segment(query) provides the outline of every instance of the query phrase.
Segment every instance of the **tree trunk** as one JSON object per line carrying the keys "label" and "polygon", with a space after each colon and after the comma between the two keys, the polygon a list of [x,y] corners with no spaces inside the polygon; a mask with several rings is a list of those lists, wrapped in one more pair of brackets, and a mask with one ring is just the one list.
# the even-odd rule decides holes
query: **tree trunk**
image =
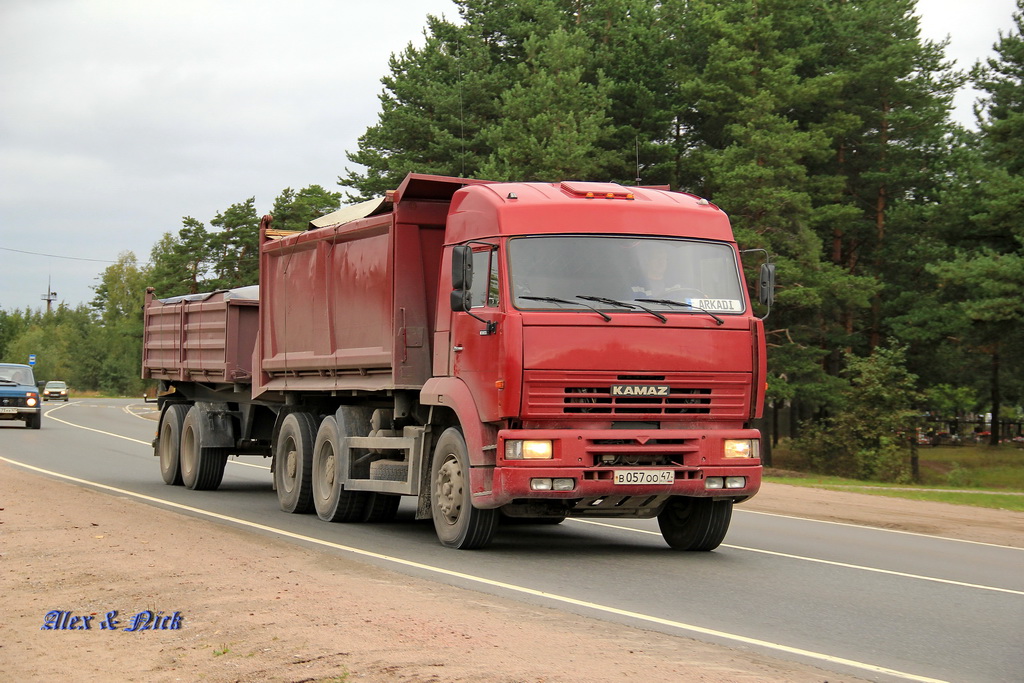
{"label": "tree trunk", "polygon": [[999,380],[1000,360],[1000,355],[998,345],[992,355],[991,378],[991,392],[992,412],[991,429],[989,441],[989,446],[997,446],[999,443],[1000,427],[999,414],[1001,407],[1000,384]]}
{"label": "tree trunk", "polygon": [[919,450],[918,441],[916,437],[916,429],[911,438],[910,445],[911,479],[915,483],[920,483]]}

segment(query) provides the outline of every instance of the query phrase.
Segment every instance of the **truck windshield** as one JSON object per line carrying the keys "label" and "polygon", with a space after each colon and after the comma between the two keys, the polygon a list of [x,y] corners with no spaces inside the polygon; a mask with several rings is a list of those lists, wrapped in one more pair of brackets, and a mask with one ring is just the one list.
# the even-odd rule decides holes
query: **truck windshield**
{"label": "truck windshield", "polygon": [[735,253],[729,244],[678,239],[599,236],[516,237],[509,242],[510,279],[516,307],[522,309],[597,309],[620,312],[640,309],[615,303],[643,302],[644,307],[657,311],[692,314],[697,309],[719,314],[740,314],[746,309]]}

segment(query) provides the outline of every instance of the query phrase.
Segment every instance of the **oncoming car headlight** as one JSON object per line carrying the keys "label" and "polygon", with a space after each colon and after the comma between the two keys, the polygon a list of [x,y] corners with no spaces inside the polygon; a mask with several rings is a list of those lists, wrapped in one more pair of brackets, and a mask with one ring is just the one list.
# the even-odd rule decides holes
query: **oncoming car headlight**
{"label": "oncoming car headlight", "polygon": [[504,459],[511,460],[536,459],[553,459],[553,448],[552,441],[548,440],[506,440]]}
{"label": "oncoming car headlight", "polygon": [[729,439],[724,441],[724,458],[759,458],[759,440],[753,439]]}

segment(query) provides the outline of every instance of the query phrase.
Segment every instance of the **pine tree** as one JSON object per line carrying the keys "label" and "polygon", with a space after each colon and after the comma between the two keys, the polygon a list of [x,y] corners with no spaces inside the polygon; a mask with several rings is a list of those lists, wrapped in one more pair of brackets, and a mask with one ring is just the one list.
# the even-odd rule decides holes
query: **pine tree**
{"label": "pine tree", "polygon": [[492,151],[479,169],[482,176],[498,180],[536,180],[557,181],[567,178],[603,178],[619,160],[618,156],[604,148],[609,131],[609,83],[598,75],[598,84],[589,84],[584,78],[591,46],[589,40],[579,31],[557,29],[545,36],[532,35],[524,41],[525,60],[516,66],[515,82],[500,98],[497,121],[481,133],[481,137]]}
{"label": "pine tree", "polygon": [[810,169],[819,190],[815,203],[820,207],[814,225],[825,246],[830,261],[847,272],[875,279],[878,283],[866,317],[853,307],[844,308],[839,321],[850,347],[865,352],[877,345],[885,334],[881,319],[893,311],[883,310],[883,302],[896,299],[908,283],[903,275],[920,269],[920,262],[908,261],[918,243],[929,240],[928,234],[912,235],[922,227],[918,216],[907,207],[934,202],[946,169],[953,127],[949,119],[953,94],[964,79],[944,62],[944,45],[920,40],[915,0],[860,0],[832,5],[827,11],[815,14],[814,36],[823,48],[816,60],[804,67],[824,74],[836,87],[832,96],[800,111],[809,128],[829,136],[833,153]]}
{"label": "pine tree", "polygon": [[1006,371],[1024,363],[1024,336],[1020,323],[1024,313],[1024,230],[1020,218],[1024,210],[1024,166],[1019,153],[1024,134],[1024,0],[1018,0],[1014,32],[1002,35],[995,46],[996,56],[976,65],[971,74],[976,86],[986,94],[977,107],[980,128],[969,169],[958,188],[950,194],[952,214],[947,236],[956,256],[929,268],[942,285],[952,312],[963,317],[962,347],[987,356],[987,380],[993,422],[991,445],[998,444],[1001,407],[1008,398],[1019,403],[1024,396],[1024,385],[1019,372]]}
{"label": "pine tree", "polygon": [[380,119],[359,138],[359,149],[347,156],[366,170],[347,170],[338,183],[358,190],[351,198],[366,198],[397,186],[406,173],[417,172],[477,177],[614,180],[632,182],[642,162],[645,182],[664,182],[664,148],[658,144],[671,118],[667,94],[670,78],[661,64],[668,53],[659,22],[659,3],[618,0],[524,0],[515,4],[490,0],[457,0],[463,24],[459,25],[430,16],[423,47],[409,47],[390,61],[390,74],[383,78]]}
{"label": "pine tree", "polygon": [[258,283],[259,264],[258,251],[259,217],[255,208],[255,197],[251,197],[243,202],[231,205],[223,213],[219,212],[210,222],[211,226],[220,228],[220,232],[214,233],[210,236],[210,250],[213,261],[214,278],[211,283],[216,289],[226,289]]}
{"label": "pine tree", "polygon": [[285,188],[275,200],[271,212],[274,218],[274,228],[289,230],[306,230],[310,221],[338,209],[340,204],[341,193],[328,191],[318,185],[312,185],[296,192],[290,188]]}
{"label": "pine tree", "polygon": [[176,236],[166,232],[157,244],[152,248],[150,256],[150,266],[147,273],[147,286],[153,287],[156,295],[161,298],[198,293],[207,289],[208,269],[210,262],[210,236],[203,222],[187,215],[183,220],[182,227]]}

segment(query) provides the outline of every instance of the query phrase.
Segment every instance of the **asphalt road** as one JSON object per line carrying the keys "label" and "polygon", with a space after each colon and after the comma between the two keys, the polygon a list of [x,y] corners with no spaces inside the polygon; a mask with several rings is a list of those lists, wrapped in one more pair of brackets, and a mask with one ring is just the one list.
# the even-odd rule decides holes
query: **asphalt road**
{"label": "asphalt road", "polygon": [[150,446],[156,423],[140,416],[154,407],[136,401],[83,399],[64,404],[46,404],[42,430],[23,429],[20,423],[0,422],[0,457],[118,495],[130,495],[156,505],[277,536],[329,553],[356,555],[363,561],[431,580],[509,597],[575,614],[766,653],[870,680],[1021,681],[1024,668],[1024,550],[749,512],[738,506],[725,544],[713,553],[678,553],[667,549],[654,520],[589,522],[570,519],[560,525],[525,525],[502,527],[486,551],[455,551],[439,546],[430,523],[414,520],[411,500],[405,501],[395,522],[384,524],[326,524],[314,516],[281,513],[272,487],[268,461],[258,458],[231,459],[219,491],[200,492],[164,485]]}

